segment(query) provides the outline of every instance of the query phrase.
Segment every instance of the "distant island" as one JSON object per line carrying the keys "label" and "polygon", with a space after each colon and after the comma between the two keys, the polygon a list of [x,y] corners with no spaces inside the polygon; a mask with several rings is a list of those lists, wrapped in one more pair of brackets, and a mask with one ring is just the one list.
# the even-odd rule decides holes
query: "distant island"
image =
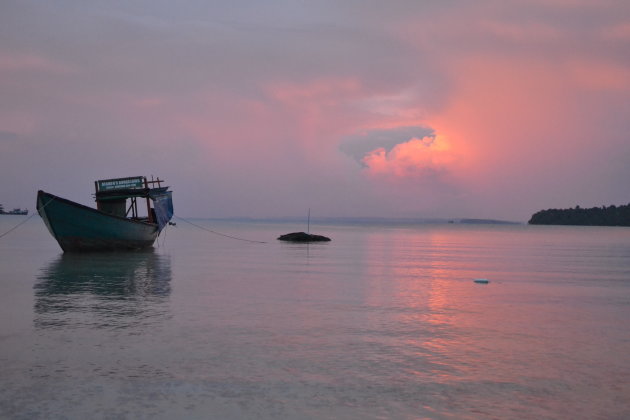
{"label": "distant island", "polygon": [[532,216],[528,223],[534,225],[572,225],[595,226],[630,226],[630,204],[618,206],[613,205],[605,207],[582,208],[578,206],[568,209],[551,209],[539,211]]}
{"label": "distant island", "polygon": [[465,224],[488,224],[509,225],[513,225],[522,224],[522,221],[521,223],[517,222],[500,220],[490,219],[472,219],[469,218],[465,219],[461,219],[458,223]]}

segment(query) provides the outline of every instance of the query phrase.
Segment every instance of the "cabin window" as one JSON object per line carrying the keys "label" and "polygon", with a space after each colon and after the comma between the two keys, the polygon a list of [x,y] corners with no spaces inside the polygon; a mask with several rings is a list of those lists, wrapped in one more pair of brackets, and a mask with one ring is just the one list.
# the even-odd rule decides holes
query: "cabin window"
{"label": "cabin window", "polygon": [[124,217],[126,216],[127,209],[126,208],[126,199],[121,199],[119,200],[113,200],[101,201],[97,202],[98,206],[97,206],[100,211],[117,216]]}

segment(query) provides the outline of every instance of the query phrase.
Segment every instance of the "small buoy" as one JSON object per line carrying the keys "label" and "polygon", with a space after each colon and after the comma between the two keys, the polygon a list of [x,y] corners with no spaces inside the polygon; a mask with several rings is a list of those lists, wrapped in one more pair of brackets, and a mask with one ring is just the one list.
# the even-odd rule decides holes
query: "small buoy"
{"label": "small buoy", "polygon": [[488,284],[489,282],[489,280],[487,279],[483,279],[479,278],[481,279],[474,279],[474,282],[480,284]]}

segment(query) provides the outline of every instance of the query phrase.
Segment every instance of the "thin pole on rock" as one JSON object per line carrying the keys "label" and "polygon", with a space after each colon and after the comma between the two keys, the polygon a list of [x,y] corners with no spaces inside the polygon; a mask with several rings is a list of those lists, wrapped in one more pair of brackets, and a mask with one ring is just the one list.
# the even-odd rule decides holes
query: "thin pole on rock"
{"label": "thin pole on rock", "polygon": [[310,234],[310,207],[308,210],[307,229],[307,233]]}

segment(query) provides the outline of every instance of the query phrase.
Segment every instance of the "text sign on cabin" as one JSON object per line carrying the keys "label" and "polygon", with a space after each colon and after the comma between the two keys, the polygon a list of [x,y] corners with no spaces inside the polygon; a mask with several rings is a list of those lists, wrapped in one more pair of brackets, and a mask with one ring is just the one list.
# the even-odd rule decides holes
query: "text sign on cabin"
{"label": "text sign on cabin", "polygon": [[144,181],[143,177],[132,177],[130,178],[123,178],[103,180],[98,180],[98,191],[109,191],[123,189],[127,189],[144,188]]}

